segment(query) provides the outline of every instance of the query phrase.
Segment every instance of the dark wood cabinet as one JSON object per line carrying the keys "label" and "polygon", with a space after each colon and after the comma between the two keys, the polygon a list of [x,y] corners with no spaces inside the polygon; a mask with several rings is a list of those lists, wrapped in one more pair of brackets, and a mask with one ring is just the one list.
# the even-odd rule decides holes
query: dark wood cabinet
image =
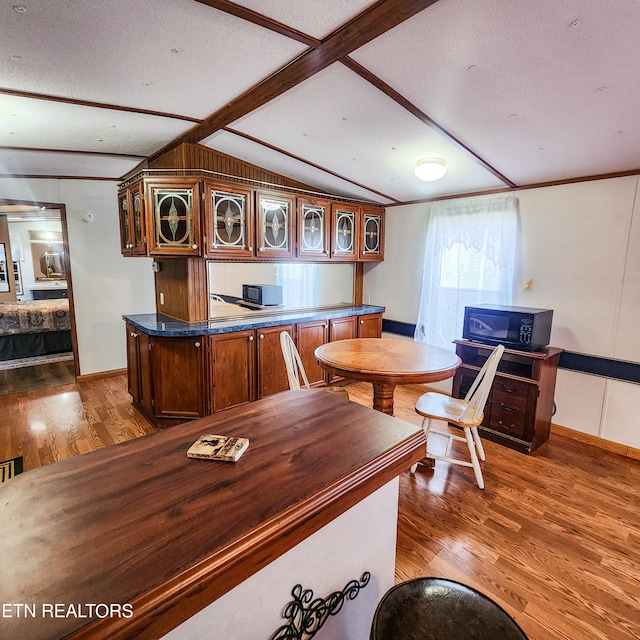
{"label": "dark wood cabinet", "polygon": [[333,203],[331,213],[331,239],[330,248],[332,260],[357,261],[359,254],[360,206],[343,203]]}
{"label": "dark wood cabinet", "polygon": [[150,354],[150,339],[148,335],[127,324],[126,328],[127,370],[128,392],[132,396],[134,404],[138,406],[147,416],[153,416],[153,402],[152,373]]}
{"label": "dark wood cabinet", "polygon": [[360,212],[360,233],[358,261],[382,261],[384,256],[384,210],[379,208],[369,207],[362,206]]}
{"label": "dark wood cabinet", "polygon": [[209,336],[210,354],[210,386],[212,398],[212,413],[228,409],[232,407],[254,401],[257,397],[256,388],[256,359],[255,330],[245,330],[213,335]]}
{"label": "dark wood cabinet", "polygon": [[255,240],[253,202],[253,190],[241,186],[204,181],[204,222],[205,256],[211,258],[227,258],[231,259],[252,258],[255,253],[254,248]]}
{"label": "dark wood cabinet", "polygon": [[310,198],[297,198],[297,256],[315,260],[328,260],[330,256],[330,222],[331,204],[329,200]]}
{"label": "dark wood cabinet", "polygon": [[256,330],[257,336],[257,379],[258,399],[289,389],[286,367],[280,344],[280,333],[287,330],[294,339],[294,325],[282,325],[274,327],[264,328]]}
{"label": "dark wood cabinet", "polygon": [[153,337],[152,342],[152,368],[155,415],[159,418],[195,418],[207,415],[206,396],[207,382],[205,363],[206,350],[201,337],[194,338],[166,337]]}
{"label": "dark wood cabinet", "polygon": [[370,314],[368,315],[362,315],[357,317],[357,338],[376,338],[381,336],[382,330],[382,314]]}
{"label": "dark wood cabinet", "polygon": [[[548,347],[540,351],[530,352],[506,349],[501,359],[485,409],[483,423],[479,426],[482,436],[523,453],[530,454],[547,441],[549,436],[558,363],[562,349]],[[493,347],[465,341],[455,341],[457,355],[462,359],[462,364],[455,374],[453,384],[453,396],[460,398],[465,396]]]}
{"label": "dark wood cabinet", "polygon": [[295,198],[290,194],[266,191],[256,191],[256,238],[257,256],[263,258],[271,258],[288,259],[294,257],[295,229]]}
{"label": "dark wood cabinet", "polygon": [[358,318],[354,315],[345,317],[330,319],[329,323],[330,333],[330,341],[335,341],[339,340],[352,339],[357,337],[357,322]]}
{"label": "dark wood cabinet", "polygon": [[314,354],[316,348],[329,341],[329,320],[320,320],[296,324],[297,336],[296,343],[303,365],[311,386],[321,386],[325,384],[326,380],[326,373],[319,365]]}
{"label": "dark wood cabinet", "polygon": [[226,410],[289,389],[288,380],[280,342],[280,333],[287,330],[296,343],[311,385],[322,386],[330,381],[315,359],[315,348],[328,341],[364,337],[380,337],[382,313],[364,315],[317,320],[253,329],[242,329],[223,333],[190,337],[178,337],[150,336],[126,322],[128,389],[135,407],[142,411],[157,427],[164,428],[186,420]]}
{"label": "dark wood cabinet", "polygon": [[118,193],[118,203],[120,219],[121,243],[121,251],[123,255],[136,256],[144,256],[147,252],[146,218],[144,204],[144,190],[143,181],[139,180]]}
{"label": "dark wood cabinet", "polygon": [[202,255],[201,244],[200,215],[201,183],[198,178],[168,178],[149,179],[145,182],[147,207],[150,212],[149,256],[198,256]]}

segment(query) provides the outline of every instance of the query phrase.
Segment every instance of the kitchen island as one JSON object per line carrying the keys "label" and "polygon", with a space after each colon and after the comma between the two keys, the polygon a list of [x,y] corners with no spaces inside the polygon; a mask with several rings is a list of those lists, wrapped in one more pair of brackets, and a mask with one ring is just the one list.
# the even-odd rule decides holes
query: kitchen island
{"label": "kitchen island", "polygon": [[[321,598],[369,572],[372,577],[353,602],[348,602],[315,638],[365,640],[377,601],[393,583],[398,476],[425,455],[425,436],[420,428],[319,390],[285,392],[232,410],[26,472],[4,483],[1,490],[3,531],[0,543],[2,561],[0,637],[36,640],[73,639],[138,639],[215,637],[248,640],[269,636],[284,622],[281,615],[297,583]],[[203,433],[249,437],[250,446],[236,463],[187,459],[186,450]]]}
{"label": "kitchen island", "polygon": [[324,386],[335,381],[319,367],[313,351],[326,342],[354,338],[381,337],[383,306],[343,304],[324,308],[254,312],[231,316],[226,315],[204,322],[186,322],[161,314],[140,314],[123,316],[126,326],[128,383],[134,406],[158,428],[170,427],[177,423],[226,410],[288,389],[288,380],[280,343],[280,332],[288,331],[296,344],[312,386]]}

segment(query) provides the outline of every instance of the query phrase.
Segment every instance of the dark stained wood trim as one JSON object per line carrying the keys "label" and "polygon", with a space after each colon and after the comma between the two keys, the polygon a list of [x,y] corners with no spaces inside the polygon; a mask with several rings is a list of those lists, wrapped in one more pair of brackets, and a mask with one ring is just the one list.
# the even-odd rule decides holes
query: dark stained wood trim
{"label": "dark stained wood trim", "polygon": [[33,99],[64,103],[69,104],[134,113],[168,118],[188,121],[189,122],[199,123],[203,120],[188,116],[123,106],[77,99],[59,96],[54,96],[43,94],[14,90],[6,88],[0,88],[0,94],[22,97]]}
{"label": "dark stained wood trim", "polygon": [[518,186],[501,173],[453,135],[386,83],[348,56],[346,56],[340,61],[349,69],[377,88],[386,95],[425,124],[435,130],[446,139],[472,158],[485,169],[512,188]]}
{"label": "dark stained wood trim", "polygon": [[437,2],[437,0],[382,0],[376,3],[334,32],[317,47],[309,50],[254,86],[207,118],[201,123],[175,139],[150,157],[150,161],[163,154],[183,142],[196,143],[251,112],[294,87],[353,51]]}
{"label": "dark stained wood trim", "polygon": [[503,188],[465,193],[446,195],[431,198],[427,198],[390,204],[384,206],[389,207],[393,207],[434,202],[448,200],[504,193],[509,193],[539,188],[551,187],[577,183],[595,181],[640,175],[640,169],[636,169],[627,171],[593,176],[579,177],[519,186],[514,188]]}
{"label": "dark stained wood trim", "polygon": [[229,0],[196,0],[196,1],[234,16],[282,35],[302,43],[310,47],[316,47],[320,45],[321,41],[315,38],[251,10],[228,1]]}
{"label": "dark stained wood trim", "polygon": [[327,168],[312,162],[294,154],[288,152],[267,142],[242,132],[233,129],[229,127],[222,127],[224,131],[238,136],[282,154],[290,158],[294,159],[314,168],[318,169],[322,171],[356,186],[367,190],[393,202],[398,203],[397,199],[392,197],[366,185],[359,183],[337,173]]}
{"label": "dark stained wood trim", "polygon": [[83,150],[58,149],[50,148],[26,147],[14,146],[0,146],[0,150],[32,151],[50,153],[75,154],[95,155],[109,157],[119,157],[144,160],[145,157],[137,154],[129,154],[110,152],[91,151]]}

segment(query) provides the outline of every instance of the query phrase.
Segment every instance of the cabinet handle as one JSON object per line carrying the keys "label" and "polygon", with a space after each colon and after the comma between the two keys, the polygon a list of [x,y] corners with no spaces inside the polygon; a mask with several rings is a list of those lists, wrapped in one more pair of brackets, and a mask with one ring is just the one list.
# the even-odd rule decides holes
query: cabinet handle
{"label": "cabinet handle", "polygon": [[249,246],[248,249],[249,251],[253,251],[253,247],[251,246]]}
{"label": "cabinet handle", "polygon": [[254,337],[253,336],[249,336],[249,341],[254,341]]}
{"label": "cabinet handle", "polygon": [[360,320],[360,324],[364,324],[364,320]]}
{"label": "cabinet handle", "polygon": [[504,410],[512,412],[517,410],[517,407],[511,406],[506,406],[505,404],[501,402],[500,405]]}
{"label": "cabinet handle", "polygon": [[506,392],[509,393],[514,393],[518,390],[514,388],[509,388],[503,385],[502,385],[501,389]]}
{"label": "cabinet handle", "polygon": [[498,420],[498,424],[502,427],[508,429],[514,429],[515,427],[516,426],[512,424],[510,425],[505,424],[502,420]]}
{"label": "cabinet handle", "polygon": [[259,337],[260,339],[264,339],[264,334],[260,334]]}
{"label": "cabinet handle", "polygon": [[199,342],[195,342],[194,345],[197,349],[198,348],[201,346],[201,343]]}
{"label": "cabinet handle", "polygon": [[192,244],[192,249],[194,249],[194,250],[198,248],[198,245],[196,244]]}

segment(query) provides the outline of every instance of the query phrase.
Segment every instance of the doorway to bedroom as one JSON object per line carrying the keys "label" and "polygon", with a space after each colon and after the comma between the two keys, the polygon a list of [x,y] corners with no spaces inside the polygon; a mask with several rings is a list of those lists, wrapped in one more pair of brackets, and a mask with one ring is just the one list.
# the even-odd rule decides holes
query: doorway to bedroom
{"label": "doorway to bedroom", "polygon": [[65,205],[47,203],[0,200],[0,395],[24,392],[40,388],[75,383],[77,374],[77,358],[66,223]]}

